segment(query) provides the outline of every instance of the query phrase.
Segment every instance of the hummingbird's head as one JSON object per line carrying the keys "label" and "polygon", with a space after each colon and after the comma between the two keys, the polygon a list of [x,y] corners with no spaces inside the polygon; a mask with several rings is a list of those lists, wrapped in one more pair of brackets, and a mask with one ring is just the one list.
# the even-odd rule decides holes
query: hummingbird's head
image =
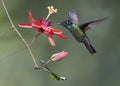
{"label": "hummingbird's head", "polygon": [[70,29],[72,24],[74,24],[69,20],[65,20],[60,23],[60,25],[62,25],[68,29]]}

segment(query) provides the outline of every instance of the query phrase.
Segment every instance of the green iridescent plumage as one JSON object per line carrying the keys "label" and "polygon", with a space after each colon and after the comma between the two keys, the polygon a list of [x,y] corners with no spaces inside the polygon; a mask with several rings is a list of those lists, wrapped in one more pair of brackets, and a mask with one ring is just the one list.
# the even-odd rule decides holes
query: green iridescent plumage
{"label": "green iridescent plumage", "polygon": [[78,19],[78,18],[75,11],[69,11],[69,19],[68,20],[64,20],[64,21],[60,23],[62,25],[68,29],[76,40],[81,43],[83,43],[91,54],[97,53],[96,52],[96,51],[91,44],[89,39],[86,34],[86,31],[94,27],[98,24],[104,21],[110,17],[106,17],[95,21],[90,22],[80,25]]}

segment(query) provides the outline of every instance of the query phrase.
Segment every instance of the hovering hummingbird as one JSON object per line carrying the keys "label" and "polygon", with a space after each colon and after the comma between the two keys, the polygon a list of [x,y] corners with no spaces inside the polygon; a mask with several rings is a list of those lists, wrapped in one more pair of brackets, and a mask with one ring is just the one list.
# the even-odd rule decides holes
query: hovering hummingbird
{"label": "hovering hummingbird", "polygon": [[69,18],[70,19],[66,20],[63,21],[59,24],[62,25],[68,29],[74,37],[79,43],[83,43],[88,50],[92,55],[95,53],[96,53],[96,51],[93,46],[92,46],[90,41],[86,34],[86,31],[92,28],[93,28],[98,24],[99,24],[109,18],[110,17],[107,17],[93,21],[86,23],[80,25],[78,19],[76,12],[74,10],[70,11],[69,12],[69,16],[68,14]]}

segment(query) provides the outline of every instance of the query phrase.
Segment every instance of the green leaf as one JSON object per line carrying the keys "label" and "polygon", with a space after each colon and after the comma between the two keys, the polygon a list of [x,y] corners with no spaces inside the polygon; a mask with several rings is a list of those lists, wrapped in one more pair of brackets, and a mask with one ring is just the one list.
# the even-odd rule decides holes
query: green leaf
{"label": "green leaf", "polygon": [[52,72],[50,72],[50,75],[53,80],[58,80],[56,81],[65,80],[67,79],[64,77],[62,77]]}

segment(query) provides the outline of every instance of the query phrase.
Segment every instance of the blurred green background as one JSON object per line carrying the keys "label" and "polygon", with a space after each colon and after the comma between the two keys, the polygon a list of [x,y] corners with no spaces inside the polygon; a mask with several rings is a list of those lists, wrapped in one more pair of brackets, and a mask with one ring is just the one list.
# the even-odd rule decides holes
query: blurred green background
{"label": "blurred green background", "polygon": [[20,23],[25,23],[29,22],[28,17],[28,10],[31,9],[33,16],[36,20],[40,17],[46,17],[48,12],[47,10],[47,6],[52,5],[58,9],[58,13],[50,16],[50,20],[55,22],[59,22],[67,18],[69,10],[74,9],[77,13],[81,24],[89,21],[94,20],[108,16],[112,16],[110,18],[93,29],[89,30],[87,33],[97,52],[95,55],[91,55],[83,45],[84,44],[79,44],[65,28],[61,26],[53,26],[53,28],[59,29],[63,31],[63,34],[67,35],[68,40],[63,40],[59,38],[54,36],[55,41],[57,46],[56,47],[52,47],[49,42],[46,35],[39,36],[37,40],[33,46],[32,45],[32,50],[34,54],[39,65],[40,65],[40,59],[43,59],[47,61],[52,54],[60,51],[65,50],[69,52],[69,56],[65,59],[59,62],[49,63],[49,67],[56,73],[61,75],[67,77],[67,81],[56,81],[52,80],[46,72],[42,70],[33,70],[34,65],[30,55],[29,54],[27,49],[22,50],[15,54],[7,57],[6,56],[15,51],[20,49],[24,47],[24,44],[15,32],[11,30],[11,26],[9,21],[6,15],[1,3],[0,4],[0,86],[74,86],[72,85],[81,86],[120,86],[120,30],[120,20],[119,22],[120,16],[120,0],[11,0],[4,0],[12,19],[17,28],[29,43],[36,33],[33,29],[29,29],[19,28],[17,25]]}

